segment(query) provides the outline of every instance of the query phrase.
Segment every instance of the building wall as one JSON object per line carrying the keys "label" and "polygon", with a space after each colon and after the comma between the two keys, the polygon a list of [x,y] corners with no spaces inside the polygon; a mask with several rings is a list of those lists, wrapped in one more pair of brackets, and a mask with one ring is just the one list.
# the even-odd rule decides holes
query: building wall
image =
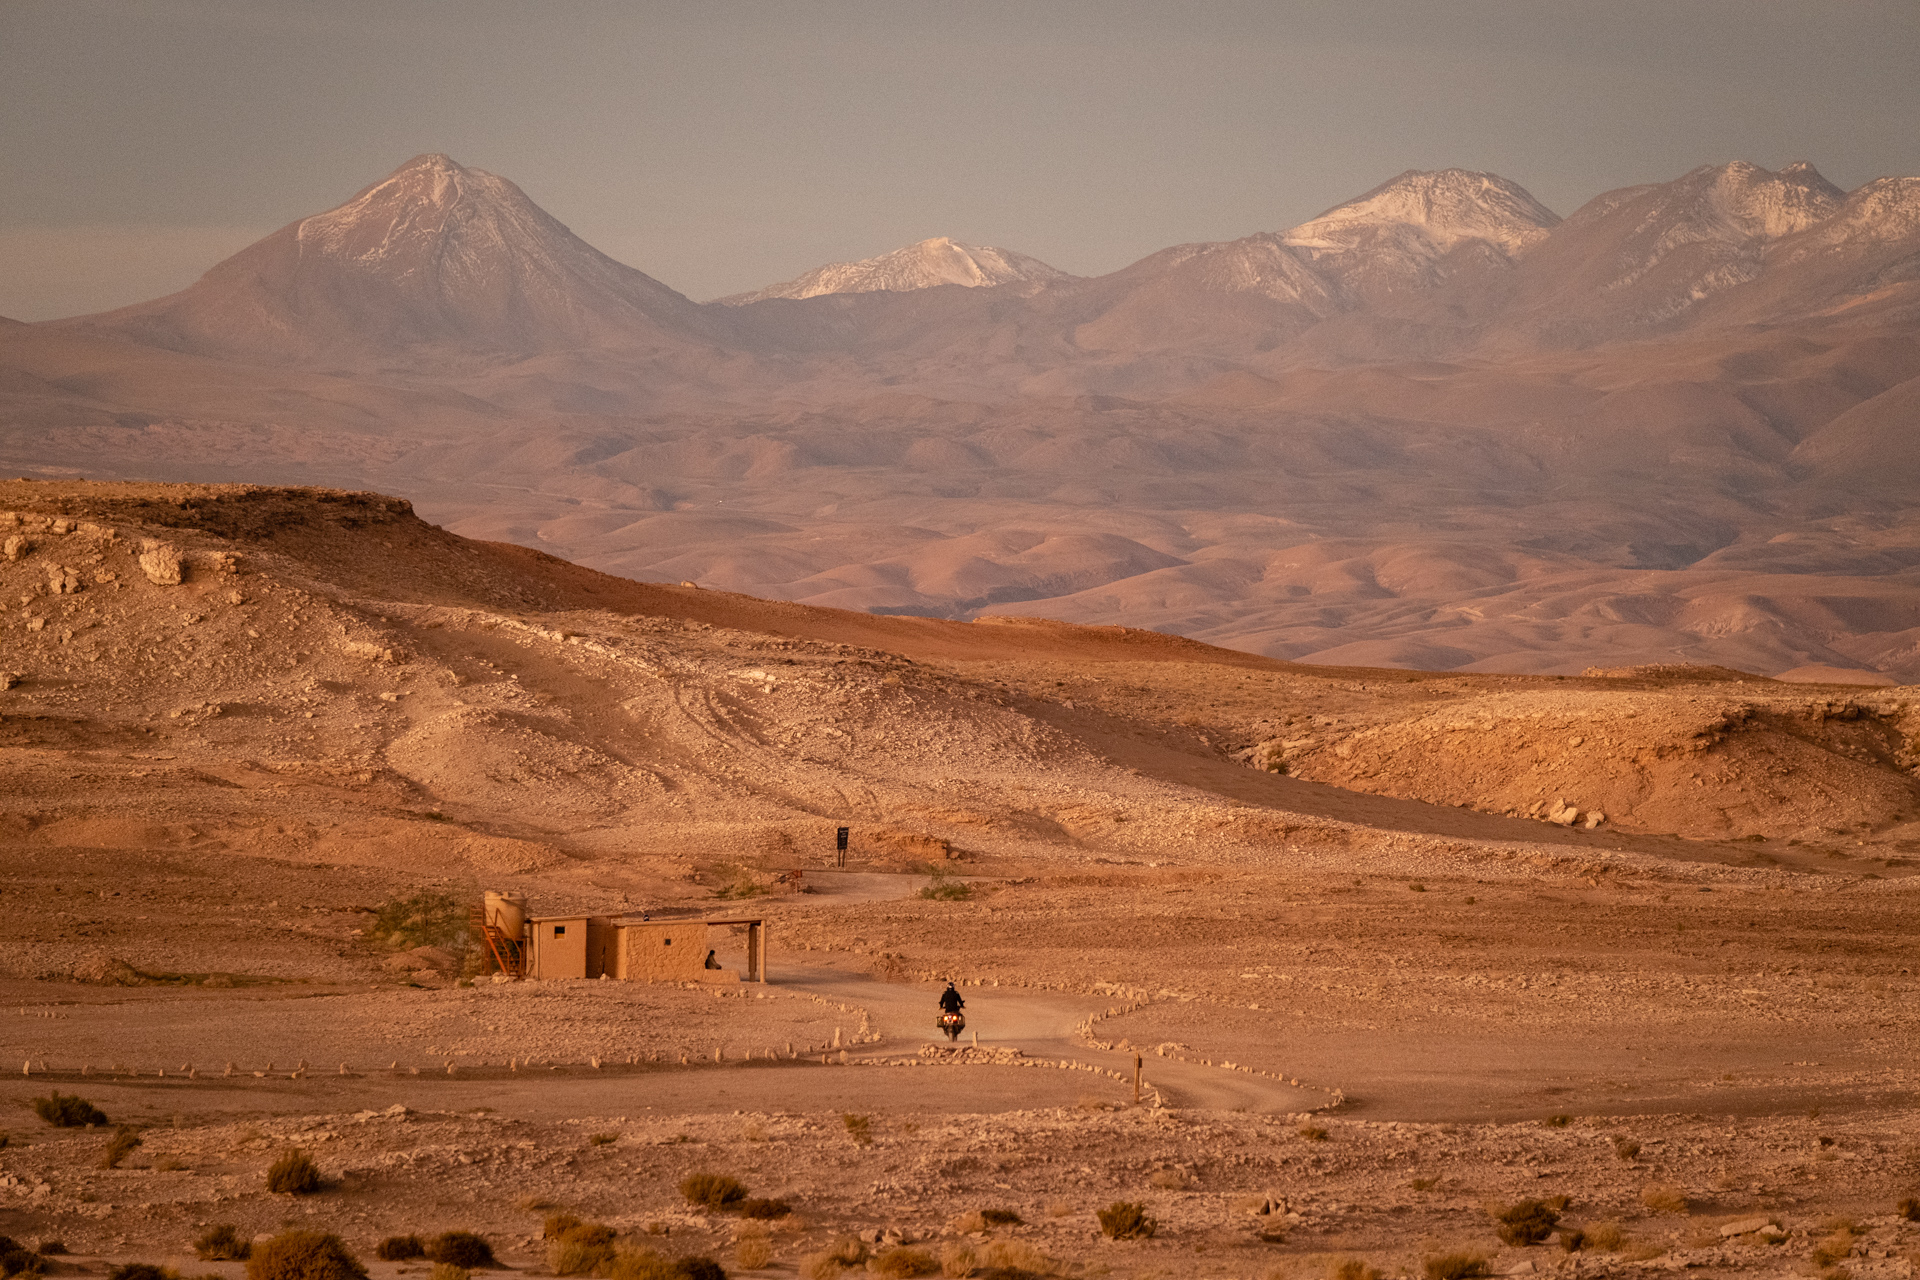
{"label": "building wall", "polygon": [[589,917],[586,923],[586,970],[584,976],[590,978],[615,975],[618,965],[619,930],[610,917]]}
{"label": "building wall", "polygon": [[619,936],[613,977],[631,981],[700,981],[709,944],[707,924],[700,921],[679,920],[652,922],[618,922],[614,926]]}
{"label": "building wall", "polygon": [[534,919],[528,924],[532,942],[528,977],[540,979],[583,978],[587,976],[588,939],[589,930],[587,917]]}

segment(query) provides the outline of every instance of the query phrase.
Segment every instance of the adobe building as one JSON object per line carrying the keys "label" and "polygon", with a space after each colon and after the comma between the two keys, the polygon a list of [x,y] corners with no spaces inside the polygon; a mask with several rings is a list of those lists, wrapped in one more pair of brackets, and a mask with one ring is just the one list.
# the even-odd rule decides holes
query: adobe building
{"label": "adobe building", "polygon": [[[518,959],[518,976],[544,979],[605,977],[616,980],[724,983],[765,982],[767,925],[762,918],[714,920],[686,919],[653,921],[638,918],[585,915],[529,916],[524,914],[524,902],[489,893],[484,933],[503,970],[512,973]],[[747,958],[745,973],[731,969],[706,967],[712,927],[746,926]],[[507,931],[519,925],[518,938]]]}

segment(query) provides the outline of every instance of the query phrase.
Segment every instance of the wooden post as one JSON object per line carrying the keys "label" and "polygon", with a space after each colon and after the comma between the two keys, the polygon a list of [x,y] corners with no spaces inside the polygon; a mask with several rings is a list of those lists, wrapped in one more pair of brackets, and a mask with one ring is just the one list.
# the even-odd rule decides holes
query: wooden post
{"label": "wooden post", "polygon": [[1134,1079],[1134,1100],[1137,1105],[1141,1100],[1143,1056],[1136,1053]]}

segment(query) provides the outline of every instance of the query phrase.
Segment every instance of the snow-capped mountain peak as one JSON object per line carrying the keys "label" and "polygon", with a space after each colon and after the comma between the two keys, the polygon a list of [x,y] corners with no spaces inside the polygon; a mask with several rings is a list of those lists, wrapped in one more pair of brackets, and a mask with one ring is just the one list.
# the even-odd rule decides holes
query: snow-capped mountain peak
{"label": "snow-capped mountain peak", "polygon": [[1746,237],[1771,240],[1803,231],[1833,214],[1845,199],[1845,193],[1826,180],[1810,163],[1799,160],[1774,173],[1744,160],[1704,167],[1687,176],[1702,188],[1700,198],[1717,215]]}
{"label": "snow-capped mountain peak", "polygon": [[1519,185],[1497,175],[1458,169],[1409,171],[1286,232],[1281,236],[1286,244],[1318,255],[1347,252],[1384,233],[1398,232],[1401,239],[1419,242],[1444,255],[1468,240],[1484,241],[1512,257],[1538,241],[1560,219]]}
{"label": "snow-capped mountain peak", "polygon": [[914,290],[953,284],[971,288],[1021,284],[1037,287],[1074,277],[1030,256],[1001,248],[973,245],[937,236],[873,258],[822,266],[791,280],[755,292],[718,299],[722,304],[739,305],[775,298],[800,299],[830,294]]}

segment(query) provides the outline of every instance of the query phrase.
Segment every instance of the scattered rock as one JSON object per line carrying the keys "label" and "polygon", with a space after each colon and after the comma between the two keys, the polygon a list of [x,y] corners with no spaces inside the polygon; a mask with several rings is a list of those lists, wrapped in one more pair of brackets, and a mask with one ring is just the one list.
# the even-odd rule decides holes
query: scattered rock
{"label": "scattered rock", "polygon": [[183,580],[183,560],[179,551],[170,544],[150,540],[143,542],[138,559],[139,566],[151,582],[156,585],[180,585]]}

